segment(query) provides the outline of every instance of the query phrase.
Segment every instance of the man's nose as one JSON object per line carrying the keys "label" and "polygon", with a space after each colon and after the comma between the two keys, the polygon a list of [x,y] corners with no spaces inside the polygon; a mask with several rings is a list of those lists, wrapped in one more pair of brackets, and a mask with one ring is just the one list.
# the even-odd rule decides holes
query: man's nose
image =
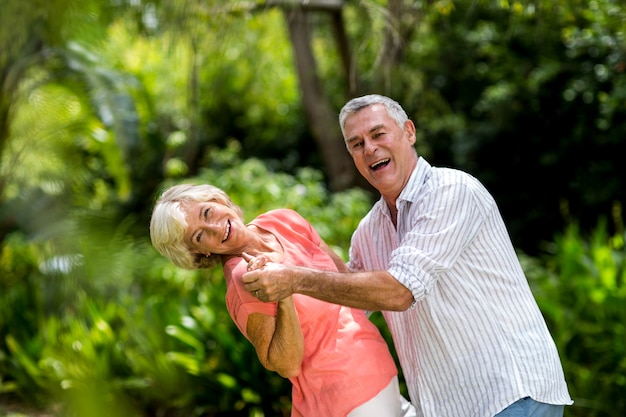
{"label": "man's nose", "polygon": [[372,153],[377,149],[377,145],[376,144],[373,140],[366,138],[363,144],[365,153]]}

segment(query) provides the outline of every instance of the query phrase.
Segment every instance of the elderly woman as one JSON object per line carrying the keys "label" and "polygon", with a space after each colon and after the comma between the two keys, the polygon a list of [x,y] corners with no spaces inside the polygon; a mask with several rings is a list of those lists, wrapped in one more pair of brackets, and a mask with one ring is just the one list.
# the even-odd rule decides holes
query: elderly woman
{"label": "elderly woman", "polygon": [[271,210],[246,224],[241,211],[222,190],[210,185],[177,185],[165,191],[155,205],[150,226],[151,241],[157,250],[179,267],[189,269],[213,267],[221,263],[227,285],[226,302],[229,313],[243,335],[252,343],[263,366],[290,380],[292,384],[292,416],[319,417],[357,417],[361,416],[392,417],[415,415],[414,409],[399,393],[396,367],[385,341],[378,330],[363,311],[321,301],[299,294],[271,303],[265,303],[244,289],[241,277],[249,269],[259,268],[269,261],[336,271],[347,269],[340,257],[333,252],[308,222],[294,211],[286,209]]}

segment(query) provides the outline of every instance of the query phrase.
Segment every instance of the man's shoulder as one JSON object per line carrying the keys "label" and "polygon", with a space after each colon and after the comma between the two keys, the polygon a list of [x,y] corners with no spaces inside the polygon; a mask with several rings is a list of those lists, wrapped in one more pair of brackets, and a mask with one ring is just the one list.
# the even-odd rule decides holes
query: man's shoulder
{"label": "man's shoulder", "polygon": [[479,181],[472,174],[466,171],[457,168],[444,166],[438,166],[436,167],[431,167],[431,177],[438,181],[449,182],[472,182]]}
{"label": "man's shoulder", "polygon": [[486,192],[485,186],[481,182],[481,181],[471,174],[465,171],[449,167],[432,167],[429,175],[425,182],[425,188],[421,191],[437,194],[442,190],[447,190],[447,192],[460,193],[482,194]]}

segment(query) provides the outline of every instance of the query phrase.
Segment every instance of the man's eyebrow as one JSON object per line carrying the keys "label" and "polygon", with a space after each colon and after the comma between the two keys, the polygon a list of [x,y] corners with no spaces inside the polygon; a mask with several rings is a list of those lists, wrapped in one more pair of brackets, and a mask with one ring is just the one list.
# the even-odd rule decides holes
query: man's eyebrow
{"label": "man's eyebrow", "polygon": [[[370,135],[371,134],[380,129],[384,127],[384,124],[380,124],[373,127],[369,130]],[[352,137],[351,137],[346,140],[347,143],[350,143],[358,139],[359,139],[360,136],[356,135]]]}

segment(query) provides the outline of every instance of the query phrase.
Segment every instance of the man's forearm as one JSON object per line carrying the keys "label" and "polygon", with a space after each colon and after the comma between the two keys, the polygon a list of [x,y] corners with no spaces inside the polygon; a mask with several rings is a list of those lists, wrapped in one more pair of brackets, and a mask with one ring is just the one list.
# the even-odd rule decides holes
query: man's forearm
{"label": "man's forearm", "polygon": [[306,268],[293,268],[292,287],[293,292],[304,294],[322,300],[333,303],[371,311],[387,310],[394,311],[403,311],[409,308],[413,302],[413,297],[410,291],[386,271],[379,271],[348,273],[331,272],[315,270]]}

